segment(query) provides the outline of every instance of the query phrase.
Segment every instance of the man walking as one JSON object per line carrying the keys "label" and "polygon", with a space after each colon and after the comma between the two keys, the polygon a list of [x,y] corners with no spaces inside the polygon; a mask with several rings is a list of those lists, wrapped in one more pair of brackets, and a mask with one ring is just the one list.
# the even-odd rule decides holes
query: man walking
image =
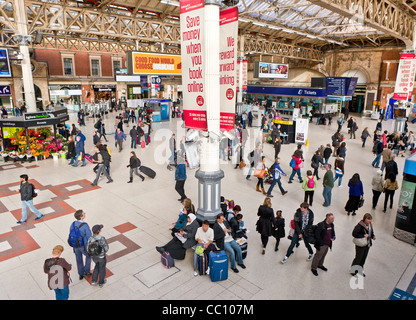
{"label": "man walking", "polygon": [[[92,274],[90,273],[91,259],[87,251],[87,246],[88,240],[92,235],[91,231],[87,223],[84,222],[85,216],[85,212],[80,209],[75,212],[74,216],[76,220],[71,224],[70,231],[70,235],[76,233],[72,231],[78,228],[79,235],[82,237],[80,242],[80,246],[75,246],[69,238],[70,245],[74,248],[73,249],[76,258],[77,268],[80,281],[86,276],[91,276]],[[85,262],[84,264],[83,257],[85,255]]]}
{"label": "man walking", "polygon": [[314,214],[309,208],[309,203],[303,202],[297,210],[295,214],[294,221],[295,230],[292,238],[291,243],[284,258],[281,262],[282,264],[286,263],[288,259],[293,252],[294,247],[298,243],[299,239],[302,239],[309,253],[309,257],[308,257],[307,261],[312,261],[314,255],[311,247],[308,241],[304,236],[304,232],[306,227],[312,227],[314,218]]}
{"label": "man walking", "polygon": [[273,189],[276,184],[277,183],[282,194],[283,195],[284,195],[288,192],[283,189],[281,182],[281,175],[286,176],[287,176],[280,167],[280,158],[276,157],[275,162],[270,168],[270,174],[273,178],[271,185],[268,190],[267,193],[267,197],[274,197],[271,193]]}
{"label": "man walking", "polygon": [[27,207],[29,207],[32,212],[38,217],[33,220],[38,220],[42,218],[43,214],[36,209],[33,204],[33,197],[36,196],[35,193],[34,185],[28,182],[28,175],[24,174],[20,176],[20,189],[16,192],[20,192],[21,196],[22,206],[22,216],[21,220],[17,222],[18,224],[25,223],[27,220]]}
{"label": "man walking", "polygon": [[325,199],[323,206],[326,207],[331,206],[332,189],[334,185],[334,178],[333,173],[331,169],[331,165],[326,163],[325,168],[326,172],[323,178],[323,187],[324,185],[323,193],[324,201]]}
{"label": "man walking", "polygon": [[129,133],[131,138],[131,149],[136,149],[137,142],[138,132],[135,125],[134,125],[132,129],[131,129]]}
{"label": "man walking", "polygon": [[184,187],[185,182],[187,177],[186,176],[186,165],[182,156],[178,156],[178,162],[175,173],[175,178],[176,182],[175,189],[181,197],[181,198],[177,200],[182,203],[187,198],[185,194]]}
{"label": "man walking", "polygon": [[381,138],[375,143],[374,150],[373,148],[375,155],[376,153],[376,157],[373,161],[372,164],[373,167],[378,168],[379,168],[381,156],[382,156],[383,149],[383,145],[382,138]]}
{"label": "man walking", "polygon": [[311,270],[314,275],[318,276],[317,268],[327,272],[327,268],[323,265],[327,252],[328,254],[328,249],[332,249],[332,243],[335,239],[334,223],[334,216],[331,212],[326,215],[326,219],[318,224],[315,234],[315,243],[316,253],[313,259],[311,266]]}
{"label": "man walking", "polygon": [[113,181],[107,170],[110,164],[110,156],[107,150],[102,145],[101,150],[96,145],[94,148],[96,153],[94,154],[93,158],[93,162],[97,164],[98,164],[98,166],[95,179],[91,185],[93,186],[97,186],[98,180],[103,172],[104,176],[105,175],[108,180],[107,183],[109,183],[113,182]]}
{"label": "man walking", "polygon": [[115,134],[115,137],[116,143],[119,149],[119,153],[120,152],[122,151],[122,147],[123,141],[127,140],[126,139],[126,136],[123,131],[120,130],[120,128],[117,128],[117,130]]}
{"label": "man walking", "polygon": [[176,136],[174,132],[169,140],[169,147],[171,154],[171,155],[168,160],[169,161],[168,164],[167,169],[172,170],[172,167],[170,166],[176,166]]}

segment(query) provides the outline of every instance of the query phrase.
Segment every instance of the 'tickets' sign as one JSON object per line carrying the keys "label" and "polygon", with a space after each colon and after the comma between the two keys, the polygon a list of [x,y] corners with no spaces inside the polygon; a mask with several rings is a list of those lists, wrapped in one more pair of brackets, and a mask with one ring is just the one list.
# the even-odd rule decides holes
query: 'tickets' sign
{"label": "'tickets' sign", "polygon": [[220,63],[219,67],[220,79],[220,99],[221,103],[220,116],[220,131],[229,131],[234,129],[235,115],[236,85],[237,87],[237,47],[238,25],[238,7],[232,7],[227,9],[220,11],[220,54],[219,59]]}
{"label": "'tickets' sign", "polygon": [[197,129],[207,131],[207,116],[205,98],[205,78],[204,53],[205,43],[203,38],[204,30],[204,0],[180,0],[180,19],[181,41],[182,71],[183,99],[183,117],[186,128]]}
{"label": "'tickets' sign", "polygon": [[411,97],[413,90],[414,81],[416,68],[416,54],[412,53],[402,53],[400,57],[400,61],[398,70],[397,75],[396,82],[393,99],[400,100],[407,100]]}

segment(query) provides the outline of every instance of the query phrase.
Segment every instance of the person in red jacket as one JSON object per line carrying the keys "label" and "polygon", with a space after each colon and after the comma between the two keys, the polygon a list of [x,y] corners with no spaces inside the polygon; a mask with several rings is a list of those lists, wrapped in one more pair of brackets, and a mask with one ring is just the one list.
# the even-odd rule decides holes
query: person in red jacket
{"label": "person in red jacket", "polygon": [[303,180],[301,176],[300,164],[302,164],[301,153],[296,150],[292,157],[291,165],[292,169],[292,173],[289,179],[289,182],[287,183],[292,183],[292,179],[294,178],[295,174],[297,174],[300,182],[301,182],[302,184]]}

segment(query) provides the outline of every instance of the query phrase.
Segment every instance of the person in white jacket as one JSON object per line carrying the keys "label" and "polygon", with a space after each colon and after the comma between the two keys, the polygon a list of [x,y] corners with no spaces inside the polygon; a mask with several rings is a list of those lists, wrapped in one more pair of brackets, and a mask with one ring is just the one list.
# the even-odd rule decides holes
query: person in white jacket
{"label": "person in white jacket", "polygon": [[378,201],[379,198],[384,189],[384,182],[383,177],[383,173],[379,168],[375,174],[372,179],[372,190],[373,194],[372,203],[372,209],[375,209],[377,205]]}

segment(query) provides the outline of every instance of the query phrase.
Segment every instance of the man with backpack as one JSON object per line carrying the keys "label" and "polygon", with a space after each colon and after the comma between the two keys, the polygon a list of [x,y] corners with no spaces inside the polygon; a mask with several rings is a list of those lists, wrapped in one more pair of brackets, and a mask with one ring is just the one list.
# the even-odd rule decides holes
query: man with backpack
{"label": "man with backpack", "polygon": [[110,183],[114,181],[112,179],[108,172],[107,168],[109,165],[111,161],[111,157],[105,147],[101,145],[101,149],[97,146],[94,147],[96,153],[94,154],[93,158],[93,162],[98,164],[97,172],[96,173],[96,177],[94,181],[91,185],[93,186],[97,186],[98,180],[103,172],[104,176],[105,175],[108,180],[107,183]]}
{"label": "man with backpack", "polygon": [[91,285],[96,286],[98,281],[100,289],[106,282],[105,278],[106,274],[106,253],[108,252],[109,248],[107,241],[100,233],[103,228],[103,225],[94,225],[92,228],[92,232],[93,234],[88,240],[87,250],[95,264],[94,270],[92,276],[92,280]]}
{"label": "man with backpack", "polygon": [[[91,259],[87,251],[87,246],[88,240],[92,235],[91,231],[87,223],[84,222],[85,216],[85,212],[80,209],[75,212],[74,216],[76,220],[72,223],[70,228],[68,240],[68,244],[72,247],[76,258],[77,267],[80,281],[86,276],[91,276],[92,274],[90,273]],[[83,257],[85,255],[85,262],[84,264]]]}
{"label": "man with backpack", "polygon": [[280,158],[276,157],[275,161],[271,167],[270,166],[269,172],[273,179],[271,185],[268,190],[267,193],[267,197],[274,197],[271,193],[273,189],[276,184],[277,183],[282,194],[283,195],[284,195],[288,192],[283,189],[281,182],[281,176],[287,176],[280,167]]}
{"label": "man with backpack", "polygon": [[38,220],[42,218],[43,214],[36,209],[33,204],[33,198],[37,196],[34,185],[28,182],[28,175],[24,174],[20,176],[20,189],[16,192],[20,192],[22,204],[22,219],[17,222],[18,224],[25,223],[27,220],[27,207],[29,207],[32,212],[38,217],[33,220]]}

